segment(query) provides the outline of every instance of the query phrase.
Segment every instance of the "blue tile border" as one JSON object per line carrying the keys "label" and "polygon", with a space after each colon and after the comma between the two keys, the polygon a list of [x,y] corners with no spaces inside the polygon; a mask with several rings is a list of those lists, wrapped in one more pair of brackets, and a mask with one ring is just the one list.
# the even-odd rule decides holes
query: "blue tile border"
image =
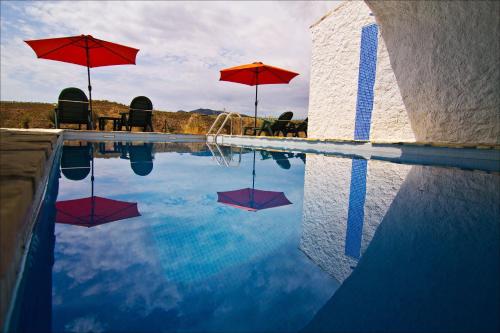
{"label": "blue tile border", "polygon": [[376,71],[378,40],[378,24],[371,24],[362,28],[361,38],[358,83],[358,87],[356,111],[354,138],[356,140],[369,140],[370,134],[371,119],[373,107],[374,93],[374,87]]}

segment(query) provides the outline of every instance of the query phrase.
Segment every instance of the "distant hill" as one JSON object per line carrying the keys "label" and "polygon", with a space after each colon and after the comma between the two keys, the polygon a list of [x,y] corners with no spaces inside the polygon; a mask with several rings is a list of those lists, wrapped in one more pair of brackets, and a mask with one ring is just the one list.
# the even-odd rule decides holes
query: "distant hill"
{"label": "distant hill", "polygon": [[188,112],[195,113],[203,115],[220,115],[218,114],[225,112],[223,111],[219,111],[211,109],[203,108],[201,108],[194,110]]}
{"label": "distant hill", "polygon": [[[199,108],[199,109],[188,111],[180,110],[176,112],[185,112],[194,113],[202,115],[208,115],[212,116],[213,115],[215,116],[220,114],[224,112],[229,112],[227,111],[222,111],[205,108]],[[243,117],[250,117],[250,116],[243,114],[239,114]]]}

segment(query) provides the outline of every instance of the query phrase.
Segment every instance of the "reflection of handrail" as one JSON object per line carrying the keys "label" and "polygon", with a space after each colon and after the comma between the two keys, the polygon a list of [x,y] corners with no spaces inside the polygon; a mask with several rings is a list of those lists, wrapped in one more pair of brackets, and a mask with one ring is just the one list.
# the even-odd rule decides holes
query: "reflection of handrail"
{"label": "reflection of handrail", "polygon": [[[216,161],[218,165],[228,167],[238,167],[241,162],[242,147],[238,147],[239,149],[239,153],[238,151],[239,156],[237,162],[236,160],[236,164],[232,164],[230,163],[234,161],[233,156],[234,156],[233,151],[233,146],[229,146],[230,150],[230,152],[228,156],[230,158],[227,158],[225,154],[223,152],[218,144],[214,143],[211,144],[207,142],[206,144],[212,155],[212,158]],[[215,146],[215,149],[211,146]]]}
{"label": "reflection of handrail", "polygon": [[[214,135],[214,139],[213,141],[215,142],[217,137],[220,133],[226,124],[229,119],[230,121],[230,135],[234,134],[233,133],[233,116],[238,116],[240,120],[240,135],[244,134],[243,133],[243,123],[241,115],[237,113],[232,112],[228,113],[229,112],[224,112],[219,114],[211,126],[206,135]],[[218,129],[216,133],[214,134],[211,133],[214,128],[220,119],[224,118],[224,119],[221,125]]]}

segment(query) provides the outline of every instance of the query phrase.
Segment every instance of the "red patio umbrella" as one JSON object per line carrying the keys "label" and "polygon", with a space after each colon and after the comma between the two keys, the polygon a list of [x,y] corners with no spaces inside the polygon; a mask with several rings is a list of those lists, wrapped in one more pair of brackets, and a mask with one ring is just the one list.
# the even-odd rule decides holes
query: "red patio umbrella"
{"label": "red patio umbrella", "polygon": [[224,69],[220,71],[220,81],[226,81],[244,84],[256,87],[255,92],[255,104],[254,123],[254,127],[257,127],[256,122],[257,118],[258,92],[258,85],[267,84],[288,84],[293,78],[299,74],[291,71],[264,64],[261,62],[255,62],[253,63]]}
{"label": "red patio umbrella", "polygon": [[92,115],[92,103],[90,75],[90,68],[115,65],[136,64],[136,56],[139,50],[134,48],[98,39],[90,35],[75,36],[24,41],[34,50],[38,58],[53,60],[75,64],[87,67],[90,111]]}
{"label": "red patio umbrella", "polygon": [[217,192],[218,196],[218,202],[237,208],[255,212],[255,211],[287,205],[292,204],[286,197],[283,192],[278,192],[255,189],[255,149],[253,152],[253,171],[252,188],[245,188],[236,190],[221,192]]}

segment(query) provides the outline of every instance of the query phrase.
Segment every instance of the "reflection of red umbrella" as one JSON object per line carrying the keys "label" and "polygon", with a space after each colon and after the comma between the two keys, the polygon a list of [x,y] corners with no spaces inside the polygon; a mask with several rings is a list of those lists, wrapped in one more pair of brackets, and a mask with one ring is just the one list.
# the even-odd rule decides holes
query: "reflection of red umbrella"
{"label": "reflection of red umbrella", "polygon": [[253,62],[255,63],[224,69],[220,71],[220,81],[227,81],[244,84],[256,87],[255,94],[255,104],[254,127],[256,127],[258,97],[258,85],[267,84],[288,84],[293,78],[299,74],[291,71],[264,64],[261,62]]}
{"label": "reflection of red umbrella", "polygon": [[[91,179],[91,196],[86,198],[76,199],[56,202],[56,222],[82,226],[91,227],[106,223],[133,217],[140,216],[136,203],[120,201],[94,196],[94,171],[93,148],[91,154],[92,158]],[[71,155],[66,159],[72,162],[71,158],[78,157],[75,155]],[[66,152],[63,149],[63,154]]]}
{"label": "reflection of red umbrella", "polygon": [[286,197],[283,192],[268,191],[255,189],[255,149],[253,152],[253,169],[252,176],[253,174],[252,188],[246,188],[237,190],[221,192],[217,192],[218,196],[218,202],[241,209],[251,211],[255,211],[287,205],[292,204]]}
{"label": "reflection of red umbrella", "polygon": [[125,202],[95,196],[79,199],[56,202],[57,215],[56,216],[56,222],[81,226],[91,227],[106,223],[133,217],[140,216],[137,206],[137,203]]}
{"label": "reflection of red umbrella", "polygon": [[256,211],[264,209],[282,206],[292,204],[286,197],[283,192],[266,191],[262,190],[247,188],[243,189],[223,192],[217,192],[218,196],[218,202],[238,208],[250,211]]}
{"label": "reflection of red umbrella", "polygon": [[90,68],[114,65],[135,64],[136,60],[136,55],[139,50],[134,48],[109,42],[95,38],[89,35],[76,36],[25,41],[35,52],[38,58],[53,60],[75,64],[87,67],[89,96],[90,104],[90,111],[92,115],[92,101],[90,77]]}

